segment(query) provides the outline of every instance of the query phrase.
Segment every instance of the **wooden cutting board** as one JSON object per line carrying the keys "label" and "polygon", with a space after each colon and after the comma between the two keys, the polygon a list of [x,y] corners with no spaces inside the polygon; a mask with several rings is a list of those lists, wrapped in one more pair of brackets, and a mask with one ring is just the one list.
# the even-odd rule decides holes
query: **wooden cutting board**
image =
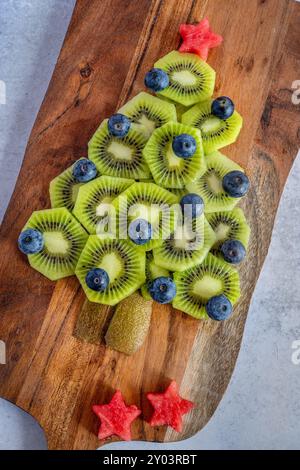
{"label": "wooden cutting board", "polygon": [[[161,390],[173,377],[181,386],[182,395],[194,400],[198,406],[186,419],[183,433],[179,435],[164,428],[152,429],[145,421],[137,420],[133,427],[133,439],[153,441],[169,441],[187,438],[203,427],[213,414],[227,387],[238,355],[250,300],[269,245],[274,219],[282,190],[300,144],[300,106],[292,103],[292,82],[300,77],[300,5],[291,0],[132,0],[78,0],[53,76],[30,137],[20,175],[1,229],[0,339],[7,343],[7,365],[0,365],[0,395],[28,412],[37,419],[45,431],[50,449],[95,449],[99,444],[96,435],[98,423],[91,411],[91,405],[109,400],[115,387],[121,389],[128,403],[134,403],[142,407],[145,417],[150,415],[144,393]],[[50,180],[87,151],[87,142],[101,121],[143,88],[143,76],[157,59],[179,45],[179,23],[198,21],[208,15],[214,31],[223,35],[224,44],[210,53],[209,62],[217,71],[216,95],[225,94],[232,97],[244,119],[244,127],[237,143],[225,149],[224,153],[245,167],[252,181],[252,188],[243,205],[252,230],[248,258],[241,269],[242,297],[233,317],[224,323],[198,321],[167,306],[154,305],[150,334],[144,346],[136,355],[129,357],[109,350],[103,345],[88,344],[75,338],[73,332],[79,314],[85,304],[85,297],[75,277],[52,283],[31,268],[17,249],[16,240],[21,229],[33,210],[49,207],[48,187]],[[101,314],[105,326],[111,313],[107,307]]]}

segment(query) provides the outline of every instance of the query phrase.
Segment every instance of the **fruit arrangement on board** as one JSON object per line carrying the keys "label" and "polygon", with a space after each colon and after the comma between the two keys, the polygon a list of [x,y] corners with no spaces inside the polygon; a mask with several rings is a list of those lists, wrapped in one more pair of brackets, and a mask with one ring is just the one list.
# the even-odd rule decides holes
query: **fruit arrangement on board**
{"label": "fruit arrangement on board", "polygon": [[[223,39],[211,31],[207,19],[196,25],[181,25],[180,30],[183,40],[179,51],[173,51],[158,60],[144,78],[149,92],[141,92],[110,117],[103,120],[88,144],[88,158],[81,158],[50,182],[51,209],[33,212],[21,233],[18,242],[20,250],[27,255],[31,266],[52,281],[76,274],[89,302],[117,306],[105,336],[107,346],[127,354],[133,354],[142,344],[149,328],[153,300],[162,304],[171,303],[176,308],[198,319],[227,320],[240,295],[239,275],[235,266],[245,258],[250,232],[243,210],[235,207],[249,190],[249,180],[242,168],[222,153],[220,149],[236,141],[242,126],[242,119],[231,99],[225,96],[212,98],[215,82],[215,71],[205,62],[209,49],[220,44]],[[111,433],[111,426],[103,427],[101,434]]]}

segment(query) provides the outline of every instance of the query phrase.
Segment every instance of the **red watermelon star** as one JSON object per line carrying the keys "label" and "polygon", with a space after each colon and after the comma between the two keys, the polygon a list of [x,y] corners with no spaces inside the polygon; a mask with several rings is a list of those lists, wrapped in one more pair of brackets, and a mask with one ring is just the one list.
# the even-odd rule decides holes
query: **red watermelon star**
{"label": "red watermelon star", "polygon": [[117,390],[109,404],[99,405],[94,405],[92,408],[94,412],[100,419],[101,423],[98,434],[99,440],[102,440],[113,435],[115,435],[127,441],[131,439],[131,432],[130,428],[132,423],[142,412],[135,405],[127,406],[124,401],[121,392]]}
{"label": "red watermelon star", "polygon": [[210,28],[208,19],[204,18],[198,25],[186,24],[180,24],[180,34],[183,40],[183,41],[179,49],[180,52],[185,52],[194,53],[198,55],[206,62],[209,50],[209,49],[220,45],[223,39],[220,35],[213,33]]}
{"label": "red watermelon star", "polygon": [[194,406],[193,402],[181,398],[178,392],[178,387],[175,381],[172,381],[166,390],[162,393],[148,393],[147,397],[154,409],[154,412],[149,423],[151,426],[170,425],[175,431],[180,432],[182,431],[182,416],[190,411]]}

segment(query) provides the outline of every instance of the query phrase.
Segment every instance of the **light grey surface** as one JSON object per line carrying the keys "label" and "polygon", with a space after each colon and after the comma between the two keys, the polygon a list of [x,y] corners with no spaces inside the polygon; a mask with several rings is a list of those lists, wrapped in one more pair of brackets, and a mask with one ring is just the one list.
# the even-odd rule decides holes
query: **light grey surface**
{"label": "light grey surface", "polygon": [[[292,363],[292,343],[300,338],[299,306],[300,302],[300,252],[298,246],[300,238],[300,158],[298,158],[291,174],[281,202],[269,254],[255,292],[249,314],[239,359],[229,387],[216,413],[206,428],[189,440],[159,447],[165,448],[190,449],[300,449],[300,366]],[[72,12],[74,0],[0,0],[0,80],[5,81],[7,89],[7,104],[0,106],[0,217],[3,215],[13,189],[22,159],[29,133],[44,95]],[[0,400],[0,449],[43,449],[46,445],[42,431],[32,418],[4,400]],[[116,449],[152,449],[160,446],[140,443],[118,443],[108,447]]]}

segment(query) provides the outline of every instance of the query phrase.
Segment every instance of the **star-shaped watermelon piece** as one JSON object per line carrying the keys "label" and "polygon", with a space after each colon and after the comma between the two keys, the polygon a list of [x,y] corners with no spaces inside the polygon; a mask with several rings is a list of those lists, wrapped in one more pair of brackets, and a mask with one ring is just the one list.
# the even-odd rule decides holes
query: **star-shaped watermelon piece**
{"label": "star-shaped watermelon piece", "polygon": [[148,393],[147,398],[151,403],[154,411],[149,423],[152,426],[170,425],[175,431],[180,432],[182,431],[182,416],[190,411],[194,407],[194,403],[181,397],[178,392],[178,388],[177,383],[173,380],[163,393]]}
{"label": "star-shaped watermelon piece", "polygon": [[121,392],[117,389],[109,404],[99,405],[94,405],[92,408],[95,414],[97,415],[101,422],[98,434],[99,441],[105,439],[113,435],[117,436],[126,441],[131,440],[131,424],[142,412],[134,405],[126,406],[123,398]]}
{"label": "star-shaped watermelon piece", "polygon": [[209,24],[209,20],[206,18],[200,22],[196,25],[190,24],[181,24],[179,30],[183,41],[179,49],[180,52],[185,52],[194,53],[198,55],[205,61],[207,60],[208,54],[210,48],[216,47],[221,44],[223,39],[221,35],[215,34],[210,28]]}

